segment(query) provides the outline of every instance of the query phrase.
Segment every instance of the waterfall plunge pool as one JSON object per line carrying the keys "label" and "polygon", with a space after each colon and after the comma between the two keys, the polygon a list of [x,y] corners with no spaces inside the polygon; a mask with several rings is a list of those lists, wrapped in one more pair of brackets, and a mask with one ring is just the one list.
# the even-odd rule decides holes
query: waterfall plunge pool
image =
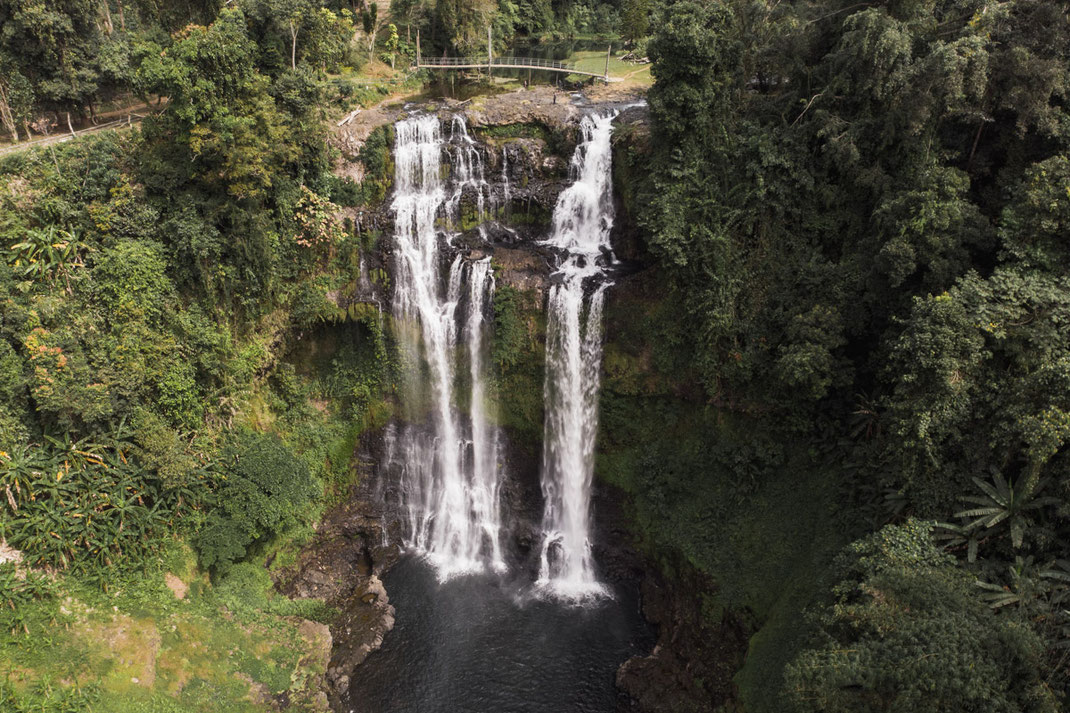
{"label": "waterfall plunge pool", "polygon": [[650,652],[654,636],[640,614],[635,590],[608,585],[614,596],[576,607],[537,596],[529,582],[520,583],[494,574],[470,575],[439,582],[435,570],[420,556],[408,555],[383,576],[396,611],[396,624],[380,648],[352,673],[349,691],[340,710],[351,713],[614,713],[627,704],[615,687],[616,669],[629,657]]}

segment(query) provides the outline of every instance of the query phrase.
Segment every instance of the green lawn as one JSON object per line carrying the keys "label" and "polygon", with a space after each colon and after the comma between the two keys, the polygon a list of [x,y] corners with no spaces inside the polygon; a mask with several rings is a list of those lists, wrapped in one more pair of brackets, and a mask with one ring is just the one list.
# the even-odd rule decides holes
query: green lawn
{"label": "green lawn", "polygon": [[[621,50],[613,49],[609,64],[609,73],[611,78],[620,79],[629,83],[648,85],[653,83],[649,64],[636,64],[623,61],[619,58],[627,53]],[[606,68],[606,51],[582,51],[574,53],[566,60],[575,64],[577,69],[602,74]]]}

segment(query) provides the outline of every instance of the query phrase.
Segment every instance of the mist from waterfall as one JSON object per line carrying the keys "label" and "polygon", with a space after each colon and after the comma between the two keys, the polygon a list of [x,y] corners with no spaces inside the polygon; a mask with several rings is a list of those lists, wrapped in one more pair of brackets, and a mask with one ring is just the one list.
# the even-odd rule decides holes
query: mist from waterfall
{"label": "mist from waterfall", "polygon": [[[470,260],[450,248],[449,237],[438,230],[435,221],[441,217],[448,226],[455,223],[464,190],[475,190],[478,210],[482,218],[486,190],[481,152],[468,135],[463,117],[454,117],[448,138],[443,136],[439,118],[429,115],[402,120],[395,125],[395,244],[396,276],[394,310],[402,362],[408,423],[389,435],[384,464],[398,473],[401,505],[406,517],[406,544],[426,554],[443,580],[457,574],[505,568],[501,547],[499,443],[497,429],[488,423],[485,365],[485,311],[492,300],[495,286],[489,258]],[[458,363],[467,359],[467,399],[458,392]],[[457,407],[467,400],[466,412]],[[443,167],[444,155],[451,161]]]}
{"label": "mist from waterfall", "polygon": [[570,170],[574,182],[558,197],[553,216],[553,232],[546,244],[563,251],[552,277],[547,312],[546,370],[544,386],[545,418],[541,484],[544,497],[543,537],[537,586],[562,599],[580,600],[603,595],[608,591],[597,580],[591,550],[591,500],[603,340],[602,315],[605,291],[609,285],[604,271],[613,260],[608,240],[613,221],[611,186],[611,137],[614,114],[583,117],[580,126],[582,138],[573,155]]}

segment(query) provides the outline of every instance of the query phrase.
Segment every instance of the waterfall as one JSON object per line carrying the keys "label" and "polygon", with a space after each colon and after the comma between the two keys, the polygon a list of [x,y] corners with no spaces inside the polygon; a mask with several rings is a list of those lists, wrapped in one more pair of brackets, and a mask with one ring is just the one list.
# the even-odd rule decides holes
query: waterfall
{"label": "waterfall", "polygon": [[454,192],[449,201],[448,218],[459,213],[459,203],[466,188],[475,193],[478,230],[481,238],[487,239],[484,223],[489,186],[485,178],[482,155],[479,147],[468,133],[466,123],[462,115],[455,115],[451,123],[449,148],[451,156]]}
{"label": "waterfall", "polygon": [[507,205],[511,198],[511,189],[509,181],[509,170],[508,149],[508,145],[502,145],[502,169],[501,174],[503,203]]}
{"label": "waterfall", "polygon": [[[384,463],[397,473],[402,507],[407,522],[406,544],[426,554],[444,579],[459,573],[504,568],[501,552],[497,429],[487,424],[484,364],[484,310],[495,289],[489,258],[471,262],[458,253],[449,260],[447,238],[435,228],[436,217],[455,218],[464,188],[476,190],[478,209],[482,217],[485,186],[481,155],[468,135],[462,116],[454,119],[449,140],[443,138],[438,118],[423,116],[399,121],[395,127],[395,245],[396,275],[394,309],[406,383],[406,403],[412,423],[427,415],[427,426],[411,423],[392,433]],[[457,407],[457,363],[460,357],[468,357],[470,385],[467,414]],[[449,180],[443,177],[442,155],[453,158]],[[463,338],[465,350],[459,350],[458,337]]]}
{"label": "waterfall", "polygon": [[574,182],[559,196],[553,215],[553,233],[547,243],[563,253],[551,280],[547,317],[544,442],[541,481],[544,496],[543,539],[538,585],[559,597],[574,600],[605,594],[595,575],[590,544],[590,506],[602,354],[602,310],[607,282],[605,264],[614,260],[608,243],[613,217],[610,177],[612,114],[584,117],[581,121],[582,140],[574,152],[570,169]]}

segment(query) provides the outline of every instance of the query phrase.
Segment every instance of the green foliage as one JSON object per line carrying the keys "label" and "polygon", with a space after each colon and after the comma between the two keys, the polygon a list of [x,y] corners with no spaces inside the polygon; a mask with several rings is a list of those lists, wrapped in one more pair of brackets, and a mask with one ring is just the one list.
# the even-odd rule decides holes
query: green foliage
{"label": "green foliage", "polygon": [[[976,506],[955,514],[967,520],[962,529],[966,533],[982,528],[984,536],[996,536],[1002,528],[1008,529],[1012,546],[1017,549],[1022,547],[1026,531],[1033,523],[1030,515],[1035,511],[1060,502],[1057,498],[1038,496],[1049,482],[1026,477],[1017,483],[1009,483],[997,472],[991,484],[976,478],[972,479],[982,494],[971,496],[964,496],[963,500]],[[976,550],[974,545],[969,557],[971,561],[975,558]]]}
{"label": "green foliage", "polygon": [[1008,256],[1031,267],[1059,271],[1069,258],[1065,237],[1070,227],[1070,194],[1067,189],[1070,184],[1070,157],[1054,156],[1029,167],[1014,191],[1013,198],[1004,212],[1001,228],[1001,237]]}
{"label": "green foliage", "polygon": [[321,600],[305,599],[292,600],[275,592],[270,573],[258,563],[245,562],[236,564],[217,582],[215,594],[223,605],[242,620],[255,621],[266,613],[281,616],[296,616],[328,623],[333,613]]}
{"label": "green foliage", "polygon": [[7,511],[0,530],[10,544],[24,552],[27,564],[91,571],[107,566],[132,565],[159,546],[158,539],[167,533],[183,509],[205,498],[205,482],[197,481],[171,486],[160,481],[131,458],[132,444],[125,441],[99,443],[44,436],[42,442],[28,446],[18,444],[7,452],[0,452],[0,481]]}
{"label": "green foliage", "polygon": [[[154,59],[148,60],[139,69],[140,81],[148,90],[171,97],[161,128],[170,132],[177,147],[185,147],[189,171],[210,190],[219,190],[237,198],[261,198],[272,183],[273,165],[288,163],[295,158],[292,144],[285,140],[285,125],[268,92],[268,80],[257,71],[253,59],[255,48],[245,32],[244,16],[237,10],[224,10],[210,27],[192,27],[188,35]],[[172,153],[171,160],[179,158]]]}
{"label": "green foliage", "polygon": [[532,453],[537,451],[542,438],[544,415],[543,392],[545,348],[545,317],[533,293],[520,291],[508,285],[501,285],[495,291],[493,302],[495,319],[490,351],[491,362],[495,368],[494,388],[498,405],[497,414],[501,424],[509,428],[511,437],[522,447]]}
{"label": "green foliage", "polygon": [[34,570],[26,571],[21,571],[16,563],[8,561],[0,564],[0,608],[6,610],[3,616],[7,617],[7,611],[17,611],[20,606],[28,605],[35,600],[54,597],[56,590],[55,580],[49,575]]}
{"label": "green foliage", "polygon": [[491,352],[491,360],[503,371],[516,365],[521,357],[521,351],[524,346],[525,332],[521,314],[521,296],[518,290],[508,285],[503,285],[494,292],[493,307],[495,319]]}
{"label": "green foliage", "polygon": [[475,56],[479,54],[486,55],[487,29],[492,23],[497,10],[497,3],[493,0],[441,0],[434,5],[438,21],[445,32],[451,46],[463,56]]}
{"label": "green foliage", "polygon": [[802,652],[786,670],[790,710],[807,711],[1054,711],[1058,709],[1039,669],[1041,644],[1025,624],[1007,616],[996,616],[983,604],[970,578],[957,568],[953,559],[933,545],[929,525],[911,519],[901,526],[889,526],[849,546],[837,562],[838,583],[833,589],[833,602],[822,610],[819,636],[812,648]]}
{"label": "green foliage", "polygon": [[[852,532],[861,526],[860,512],[875,526],[913,514],[946,521],[940,534],[964,567],[1014,601],[1041,602],[1021,607],[1043,642],[1005,616],[992,624],[971,585],[952,564],[901,563],[900,588],[880,586],[883,599],[859,600],[854,635],[846,618],[794,671],[797,708],[809,710],[1041,710],[1047,697],[1033,691],[1040,665],[1053,693],[1065,700],[1067,688],[1057,589],[1050,587],[1066,536],[1068,426],[1066,237],[1070,30],[1060,3],[1009,2],[995,10],[981,1],[867,4],[717,2],[665,2],[655,9],[649,51],[655,83],[648,95],[652,126],[618,161],[632,182],[627,211],[640,224],[652,261],[678,301],[682,352],[693,356],[676,381],[678,394],[694,373],[699,398],[740,418],[755,418],[753,440],[810,441],[829,465],[828,487],[854,494],[836,515]],[[675,449],[642,466],[610,448],[603,471],[636,492],[637,515],[652,538],[683,553],[730,591],[739,575],[702,542],[720,527],[691,504],[761,493],[776,481],[775,469],[724,468],[739,478],[726,493],[703,497],[703,470],[719,464],[716,449]],[[780,677],[770,639],[797,646],[767,629],[791,618],[808,597],[800,595],[782,610],[772,606],[738,679],[747,710],[779,710]],[[603,423],[626,434],[635,399],[658,382],[643,374],[650,355],[620,345],[608,348]],[[960,630],[945,633],[925,596],[943,593]],[[880,616],[887,626],[854,646],[869,617]],[[1007,653],[1003,659],[980,659],[978,640]],[[939,654],[907,646],[911,635]],[[816,566],[809,579],[820,581],[825,568]],[[925,685],[941,690],[924,700]],[[768,580],[773,592],[786,580]]]}
{"label": "green foliage", "polygon": [[394,169],[392,154],[394,136],[393,127],[388,125],[374,129],[360,149],[359,158],[365,169],[365,175],[361,182],[362,202],[368,205],[376,205],[381,203],[392,186]]}
{"label": "green foliage", "polygon": [[225,450],[219,464],[221,483],[218,494],[221,507],[212,513],[206,526],[197,535],[196,542],[202,566],[220,573],[228,572],[232,564],[244,558],[251,547],[296,524],[303,510],[315,500],[320,491],[306,463],[295,456],[289,448],[275,436],[245,431],[237,435]]}
{"label": "green foliage", "polygon": [[648,35],[650,24],[650,18],[651,4],[649,0],[625,0],[622,4],[621,29],[622,38],[634,44]]}
{"label": "green foliage", "polygon": [[918,300],[890,356],[895,389],[889,401],[893,440],[888,444],[900,458],[907,485],[918,488],[918,502],[949,512],[956,496],[972,486],[973,474],[995,469],[1007,479],[1040,477],[1061,451],[1068,436],[1066,413],[1070,413],[1066,322],[1068,311],[1066,279],[1016,268],[1001,268],[986,279],[971,273],[947,294]]}
{"label": "green foliage", "polygon": [[365,416],[373,402],[377,399],[388,375],[389,359],[386,340],[377,314],[361,316],[356,329],[350,328],[331,361],[330,370],[326,375],[323,384],[326,395],[332,397],[349,419],[360,420]]}
{"label": "green foliage", "polygon": [[104,253],[95,262],[93,271],[96,275],[94,297],[100,301],[101,307],[120,321],[144,320],[150,323],[159,321],[166,305],[174,299],[171,283],[166,274],[166,263],[161,245],[145,242],[123,242]]}
{"label": "green foliage", "polygon": [[0,680],[0,706],[4,710],[13,713],[76,713],[89,712],[99,696],[98,689],[94,686],[70,686],[58,684],[51,681],[42,681],[30,691],[20,691],[8,678]]}
{"label": "green foliage", "polygon": [[10,246],[9,259],[16,279],[24,278],[17,286],[23,292],[30,290],[36,281],[45,282],[51,289],[58,283],[64,285],[69,293],[71,289],[71,279],[75,269],[83,266],[82,255],[85,246],[77,240],[77,236],[69,231],[57,231],[54,226],[50,226],[45,230],[29,230],[23,241]]}

